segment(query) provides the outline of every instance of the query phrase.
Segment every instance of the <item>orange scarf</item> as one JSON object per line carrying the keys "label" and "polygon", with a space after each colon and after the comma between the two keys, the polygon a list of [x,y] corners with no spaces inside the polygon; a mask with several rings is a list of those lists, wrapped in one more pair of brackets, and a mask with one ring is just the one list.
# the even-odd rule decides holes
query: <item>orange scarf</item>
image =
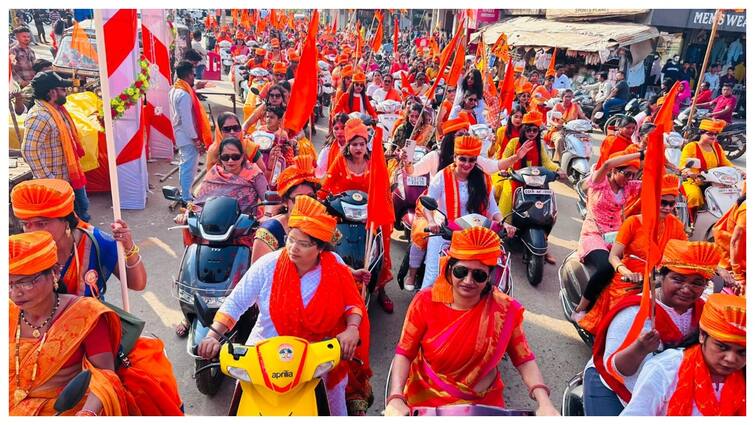
{"label": "orange scarf", "polygon": [[212,133],[210,123],[206,113],[199,100],[193,88],[185,81],[181,79],[177,79],[174,84],[174,88],[182,90],[186,92],[190,95],[192,102],[192,111],[194,118],[194,123],[197,135],[206,149],[212,144]]}
{"label": "orange scarf", "polygon": [[[89,333],[101,318],[106,318],[111,342],[111,352],[115,355],[120,344],[121,334],[120,320],[114,312],[98,301],[90,298],[78,298],[70,304],[53,323],[47,332],[42,349],[37,357],[36,351],[41,341],[21,339],[19,349],[20,365],[19,369],[20,379],[17,387],[15,363],[11,360],[9,368],[10,415],[16,416],[51,415],[55,413],[53,406],[61,388],[42,391],[35,390],[55,376],[66,362],[81,345]],[[90,389],[103,403],[104,408],[103,415],[123,415],[131,413],[135,406],[129,406],[128,397],[115,372],[95,369],[85,358],[82,367],[91,370],[93,374]],[[15,352],[15,338],[20,310],[12,301],[9,307],[9,330],[10,354]],[[16,401],[12,398],[18,388],[30,391],[26,398]],[[39,373],[32,384],[31,377],[35,362]],[[66,412],[72,414],[79,410],[84,403],[83,399],[78,407]]]}
{"label": "orange scarf", "polygon": [[301,295],[301,281],[295,265],[290,259],[284,247],[277,262],[274,273],[270,298],[270,317],[279,335],[299,337],[313,342],[335,337],[346,329],[346,317],[352,310],[346,311],[346,306],[354,306],[363,317],[359,329],[361,344],[354,355],[365,363],[361,366],[352,362],[342,361],[327,375],[326,382],[328,388],[332,388],[344,378],[350,369],[360,368],[371,376],[369,365],[369,321],[364,303],[359,293],[349,268],[337,262],[335,255],[329,252],[324,252],[320,255],[321,279],[317,289],[309,303],[305,308]]}
{"label": "orange scarf", "polygon": [[[710,169],[712,164],[707,164],[704,153],[700,145],[700,141],[695,144],[695,154],[697,158],[701,160],[701,170],[706,171]],[[724,155],[721,146],[717,143],[713,143],[713,151],[716,157],[717,161],[716,167],[721,163],[721,159]]]}
{"label": "orange scarf", "polygon": [[[91,233],[95,227],[80,220],[76,229],[81,229],[82,235],[78,243],[76,244],[64,276],[62,276],[62,283],[65,285],[66,293],[81,296],[85,295],[85,287],[89,285],[92,296],[100,298],[98,280],[88,281],[83,274],[85,270],[89,270],[89,261],[92,249],[94,248],[90,239],[84,232],[85,229]],[[97,269],[97,274],[101,271]]]}
{"label": "orange scarf", "polygon": [[693,403],[704,416],[746,416],[746,386],[744,374],[742,369],[731,374],[726,378],[719,402],[716,398],[709,369],[704,360],[701,345],[697,344],[685,350],[683,360],[680,366],[678,374],[678,384],[669,402],[667,416],[691,416],[693,407]]}
{"label": "orange scarf", "polygon": [[86,184],[86,178],[79,161],[79,157],[83,157],[84,151],[80,143],[78,131],[72,119],[65,108],[56,106],[46,101],[39,100],[39,102],[52,117],[54,124],[57,128],[61,138],[60,142],[63,149],[65,159],[69,175],[69,182],[74,189],[82,189]]}
{"label": "orange scarf", "polygon": [[[450,222],[460,217],[462,208],[460,203],[459,192],[459,183],[455,175],[455,165],[451,164],[443,169],[444,185],[444,192],[446,204],[446,212],[449,223]],[[486,192],[489,193],[491,188],[491,179],[486,173],[485,175]],[[480,210],[479,214],[487,216],[487,211]],[[473,213],[475,211],[468,211],[469,213]]]}

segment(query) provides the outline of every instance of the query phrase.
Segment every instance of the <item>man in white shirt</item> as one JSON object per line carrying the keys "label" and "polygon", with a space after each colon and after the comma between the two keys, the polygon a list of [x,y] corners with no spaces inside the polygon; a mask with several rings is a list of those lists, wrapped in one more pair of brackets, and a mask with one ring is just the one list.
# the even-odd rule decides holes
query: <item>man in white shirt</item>
{"label": "man in white shirt", "polygon": [[571,88],[572,83],[570,79],[565,73],[565,67],[559,66],[556,70],[556,74],[554,83],[552,88],[559,89],[564,89]]}
{"label": "man in white shirt", "polygon": [[704,81],[709,83],[711,87],[709,87],[713,94],[713,96],[718,96],[718,91],[720,84],[720,76],[719,78],[720,70],[720,65],[715,62],[704,75]]}
{"label": "man in white shirt", "polygon": [[199,29],[193,32],[193,39],[191,43],[191,48],[201,55],[202,59],[198,62],[195,69],[196,75],[196,79],[202,80],[203,76],[203,73],[207,66],[207,51],[202,45],[201,41],[202,37],[202,33]]}
{"label": "man in white shirt", "polygon": [[[181,189],[181,196],[184,203],[189,203],[193,198],[191,189],[196,174],[199,154],[197,147],[199,136],[197,132],[192,109],[192,100],[189,94],[185,91],[172,86],[169,92],[171,120],[174,131],[175,139],[180,155],[179,172],[179,178]],[[175,67],[176,77],[184,81],[193,87],[195,76],[194,66],[189,61],[182,61]]]}

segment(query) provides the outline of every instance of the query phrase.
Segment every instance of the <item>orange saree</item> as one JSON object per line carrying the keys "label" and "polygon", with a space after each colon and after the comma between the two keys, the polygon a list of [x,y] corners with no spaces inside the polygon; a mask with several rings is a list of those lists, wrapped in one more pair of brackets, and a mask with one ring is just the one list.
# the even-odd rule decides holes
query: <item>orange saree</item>
{"label": "orange saree", "polygon": [[[19,338],[18,349],[19,368],[16,368],[14,356],[16,348],[15,337],[19,321],[20,309],[11,302],[9,308],[9,414],[13,416],[38,416],[52,415],[56,412],[53,407],[57,397],[62,388],[49,388],[45,384],[58,373],[69,358],[78,350],[89,333],[102,317],[107,322],[113,356],[117,353],[121,337],[120,320],[114,312],[95,299],[82,297],[72,302],[55,321],[40,341],[33,338]],[[100,400],[103,405],[102,415],[114,416],[138,414],[138,410],[114,371],[97,369],[84,358],[82,368],[91,370],[93,374],[90,389]],[[77,407],[64,414],[74,415],[85,404],[83,399]],[[37,369],[37,377],[32,379],[33,369]]]}
{"label": "orange saree", "polygon": [[[586,330],[595,336],[601,320],[625,297],[639,293],[639,289],[633,289],[636,285],[631,282],[622,282],[620,273],[616,273],[610,284],[602,291],[592,307],[583,319],[578,323]],[[640,273],[644,272],[644,262],[630,257],[634,256],[644,258],[648,241],[647,236],[641,232],[642,220],[641,215],[635,215],[628,218],[621,226],[616,238],[616,242],[625,245],[622,262],[631,272]],[[676,216],[669,214],[659,225],[657,242],[660,250],[664,249],[667,242],[671,239],[688,240],[683,224]]]}
{"label": "orange saree", "polygon": [[534,359],[534,355],[529,348],[522,327],[524,308],[515,300],[496,290],[486,296],[471,310],[463,311],[455,310],[440,302],[432,301],[432,290],[423,290],[414,299],[410,305],[396,352],[412,360],[408,379],[404,390],[409,406],[426,406],[435,407],[452,404],[482,404],[504,407],[503,390],[504,386],[499,371],[490,387],[479,393],[473,388],[492,371],[496,370],[503,356],[508,353],[515,367]]}

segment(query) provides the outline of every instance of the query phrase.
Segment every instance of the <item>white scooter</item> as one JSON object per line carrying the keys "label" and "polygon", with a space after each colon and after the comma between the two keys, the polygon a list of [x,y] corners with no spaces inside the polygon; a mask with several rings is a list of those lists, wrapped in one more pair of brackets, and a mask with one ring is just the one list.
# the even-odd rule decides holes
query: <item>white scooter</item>
{"label": "white scooter", "polygon": [[400,117],[399,113],[402,107],[400,102],[392,100],[384,100],[376,104],[375,108],[378,115],[377,118],[378,126],[383,129],[383,144],[388,143],[396,122]]}
{"label": "white scooter", "polygon": [[592,151],[592,144],[591,139],[588,133],[592,130],[592,123],[588,120],[572,120],[564,125],[563,130],[563,139],[564,148],[560,158],[560,167],[566,174],[570,182],[575,185],[590,173],[590,159]]}
{"label": "white scooter", "polygon": [[482,155],[486,157],[490,148],[495,141],[495,134],[489,125],[485,124],[475,124],[470,126],[470,133],[475,136],[479,138],[483,142]]}
{"label": "white scooter", "polygon": [[232,46],[231,42],[227,40],[224,40],[218,43],[220,56],[221,57],[222,71],[225,74],[229,74],[231,67],[234,63],[233,58],[230,51]]}
{"label": "white scooter", "polygon": [[[719,218],[735,204],[741,193],[740,185],[742,178],[739,171],[733,167],[717,167],[701,173],[699,176],[707,187],[704,188],[705,205],[698,211],[692,231],[691,240],[713,241],[712,229]],[[700,167],[699,159],[691,159],[687,162],[694,168]]]}

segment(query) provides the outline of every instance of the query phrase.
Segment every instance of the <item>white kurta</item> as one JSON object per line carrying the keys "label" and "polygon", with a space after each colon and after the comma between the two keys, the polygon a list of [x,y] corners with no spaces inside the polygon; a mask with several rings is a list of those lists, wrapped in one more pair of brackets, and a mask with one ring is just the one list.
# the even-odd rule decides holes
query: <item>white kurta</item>
{"label": "white kurta", "polygon": [[[620,416],[666,416],[669,402],[677,387],[679,370],[683,359],[683,349],[669,349],[649,360],[642,369],[636,382],[631,400],[622,412]],[[719,385],[714,384],[715,397],[720,400],[723,384]],[[693,400],[692,416],[703,416]]]}
{"label": "white kurta", "polygon": [[[262,340],[274,337],[279,335],[270,317],[270,300],[274,271],[282,250],[278,250],[261,256],[248,270],[219,309],[219,311],[237,320],[252,306],[256,304],[259,309],[259,315],[247,341],[247,345],[252,345]],[[316,268],[300,277],[302,302],[306,308],[318,289],[322,274],[322,269],[319,263]],[[348,377],[346,377],[328,392],[328,396],[331,415],[336,416],[347,416],[345,393]],[[339,263],[344,264],[343,260],[337,254],[333,253]],[[353,306],[347,306],[346,311]]]}

